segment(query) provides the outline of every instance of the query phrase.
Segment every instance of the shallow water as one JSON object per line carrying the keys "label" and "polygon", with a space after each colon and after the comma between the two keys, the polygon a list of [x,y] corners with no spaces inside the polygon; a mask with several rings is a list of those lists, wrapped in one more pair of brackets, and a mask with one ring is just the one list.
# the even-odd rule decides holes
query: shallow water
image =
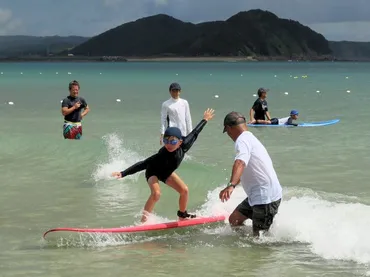
{"label": "shallow water", "polygon": [[[368,234],[370,223],[370,205],[368,137],[370,133],[366,118],[370,115],[368,107],[370,100],[368,88],[370,64],[364,63],[127,63],[122,64],[2,63],[0,67],[0,128],[2,135],[0,139],[0,209],[0,260],[1,276],[116,276],[120,274],[142,276],[149,273],[153,276],[225,275],[232,276],[370,276],[370,238]],[[270,234],[259,241],[250,238],[251,228],[249,221],[242,232],[233,232],[226,222],[209,226],[130,236],[83,236],[74,240],[45,242],[41,235],[48,229],[58,227],[116,227],[137,224],[149,191],[142,173],[123,180],[112,180],[109,176],[112,171],[121,170],[159,150],[160,104],[169,98],[168,85],[177,80],[183,88],[182,97],[189,101],[194,125],[200,120],[205,109],[212,106],[216,111],[216,118],[206,126],[178,172],[190,188],[189,210],[207,216],[231,212],[246,195],[241,189],[237,189],[228,203],[220,203],[218,194],[229,178],[234,154],[232,141],[222,133],[222,119],[227,112],[234,110],[247,114],[259,86],[269,87],[268,102],[272,116],[283,117],[293,108],[300,111],[300,121],[316,121],[340,118],[340,123],[331,126],[312,128],[256,128],[250,129],[265,145],[270,154],[284,190],[284,198]],[[67,86],[72,78],[81,81],[81,96],[85,97],[92,110],[83,122],[84,134],[82,141],[67,141],[62,138],[62,118],[60,114],[60,100],[68,95]],[[162,184],[162,196],[151,222],[162,222],[175,219],[179,195]]]}

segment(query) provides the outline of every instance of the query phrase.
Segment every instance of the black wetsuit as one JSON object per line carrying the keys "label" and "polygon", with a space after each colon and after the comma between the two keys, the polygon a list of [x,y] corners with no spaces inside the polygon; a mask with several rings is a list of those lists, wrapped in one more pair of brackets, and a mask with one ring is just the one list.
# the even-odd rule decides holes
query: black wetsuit
{"label": "black wetsuit", "polygon": [[263,99],[258,98],[254,103],[252,107],[252,108],[254,111],[254,119],[257,120],[265,120],[265,115],[268,110],[267,100],[261,100]]}
{"label": "black wetsuit", "polygon": [[191,147],[196,140],[199,134],[207,123],[207,121],[203,119],[192,131],[188,136],[184,137],[181,146],[176,150],[170,153],[164,146],[155,154],[143,161],[138,162],[127,169],[121,172],[122,177],[134,174],[145,169],[147,170],[145,174],[147,181],[150,177],[155,176],[161,181],[165,183],[168,177],[178,168],[182,161],[186,153]]}

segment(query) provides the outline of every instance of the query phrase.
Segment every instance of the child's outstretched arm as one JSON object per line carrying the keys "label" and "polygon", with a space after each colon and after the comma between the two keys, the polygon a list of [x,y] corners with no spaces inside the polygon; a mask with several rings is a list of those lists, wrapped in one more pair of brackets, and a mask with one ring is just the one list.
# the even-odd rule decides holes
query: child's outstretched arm
{"label": "child's outstretched arm", "polygon": [[142,161],[140,161],[131,166],[125,170],[120,172],[114,172],[113,171],[112,176],[118,178],[122,178],[129,175],[132,175],[147,168],[149,163],[157,154],[154,155]]}
{"label": "child's outstretched arm", "polygon": [[212,109],[207,109],[204,113],[204,117],[192,131],[190,134],[185,137],[181,146],[184,152],[186,152],[191,148],[193,144],[196,140],[199,134],[202,130],[208,121],[212,119],[214,115],[214,110]]}

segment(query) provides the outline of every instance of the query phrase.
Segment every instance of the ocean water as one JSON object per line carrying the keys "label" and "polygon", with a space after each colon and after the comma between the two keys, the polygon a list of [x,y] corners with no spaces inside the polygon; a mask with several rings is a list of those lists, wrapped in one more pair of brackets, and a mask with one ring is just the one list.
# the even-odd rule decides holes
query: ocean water
{"label": "ocean water", "polygon": [[[311,63],[155,62],[130,63],[0,63],[0,276],[146,276],[267,276],[370,276],[370,223],[369,148],[370,63]],[[93,236],[88,234],[75,237],[57,236],[51,241],[42,240],[42,233],[54,227],[117,227],[137,224],[144,204],[150,192],[142,173],[120,180],[111,179],[110,172],[123,169],[159,150],[160,107],[162,102],[169,98],[168,87],[175,80],[182,86],[182,97],[189,101],[194,126],[200,121],[206,108],[214,108],[216,115],[207,125],[177,172],[190,188],[189,211],[206,216],[230,213],[246,195],[239,187],[228,202],[221,203],[217,195],[229,180],[234,156],[233,142],[222,131],[223,118],[229,111],[236,110],[247,115],[259,87],[269,87],[268,102],[272,117],[286,117],[292,108],[300,111],[299,121],[318,121],[339,118],[340,122],[332,126],[309,128],[249,128],[267,146],[283,188],[284,198],[269,234],[258,240],[251,238],[251,224],[249,220],[242,232],[235,232],[224,222],[208,226],[132,235]],[[68,95],[68,83],[75,78],[81,85],[80,93],[92,109],[83,122],[83,139],[79,141],[63,140],[60,100]],[[176,219],[178,194],[162,183],[162,194],[150,222],[163,222]]]}

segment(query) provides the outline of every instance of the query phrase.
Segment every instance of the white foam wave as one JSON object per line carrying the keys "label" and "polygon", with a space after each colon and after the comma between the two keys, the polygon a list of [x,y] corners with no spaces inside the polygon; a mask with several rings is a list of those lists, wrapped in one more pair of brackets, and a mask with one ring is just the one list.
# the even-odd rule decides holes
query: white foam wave
{"label": "white foam wave", "polygon": [[71,236],[67,239],[62,237],[56,240],[55,244],[58,248],[75,247],[86,247],[97,248],[109,246],[118,246],[134,244],[141,243],[149,242],[164,237],[148,237],[137,235],[124,234],[120,234],[116,233],[117,234],[91,233],[80,233],[77,235]]}
{"label": "white foam wave", "polygon": [[[279,242],[286,243],[303,243],[308,245],[308,249],[314,254],[326,259],[352,261],[365,264],[370,262],[370,237],[369,233],[370,221],[370,206],[359,203],[359,198],[335,194],[328,194],[300,188],[284,188],[284,197],[273,225],[268,236],[262,238],[261,243]],[[108,160],[99,164],[93,174],[94,180],[111,180],[110,174],[114,171],[119,171],[142,159],[138,153],[129,150],[128,146],[123,144],[123,140],[116,134],[109,134],[102,138],[107,146]],[[228,216],[246,196],[242,188],[238,186],[229,201],[222,203],[219,199],[219,192],[225,186],[224,184],[214,190],[209,192],[204,204],[195,212],[200,216],[223,215]],[[206,231],[220,235],[230,235],[235,234],[227,224],[216,229],[209,229]],[[120,197],[112,201],[112,196],[117,189],[110,187],[111,193],[106,193],[105,202],[116,202],[117,206],[122,205],[124,192],[119,193]],[[152,214],[146,224],[169,221],[169,219]],[[137,213],[137,223],[140,219],[142,213]],[[137,180],[137,174],[129,177]],[[251,226],[250,219],[245,225]]]}
{"label": "white foam wave", "polygon": [[[311,252],[325,259],[352,261],[363,264],[370,263],[370,237],[369,233],[370,221],[370,206],[359,203],[350,203],[354,198],[348,197],[345,202],[345,196],[331,195],[321,196],[308,190],[293,189],[294,190],[284,189],[284,196],[277,215],[271,228],[269,236],[262,238],[261,243],[279,242],[290,243],[296,242],[308,244]],[[232,195],[230,200],[223,204],[219,199],[219,192],[224,186],[224,185],[208,193],[207,200],[198,213],[201,215],[229,215],[235,208],[246,196],[244,192],[241,188],[237,188]],[[231,228],[228,226],[212,231],[227,235],[233,234]],[[246,225],[251,225],[251,221],[247,220]]]}
{"label": "white foam wave", "polygon": [[[133,181],[137,182],[140,173],[131,175],[121,179],[115,180],[115,178],[110,176],[113,171],[121,171],[142,159],[139,154],[131,150],[124,144],[122,139],[115,133],[104,135],[103,140],[107,149],[108,158],[98,164],[92,174],[92,176],[95,182],[102,181],[96,188],[96,199],[102,212],[116,212],[125,210],[126,212],[130,209],[135,209],[135,202],[136,196],[132,191],[129,183]],[[113,182],[106,182],[110,180]]]}
{"label": "white foam wave", "polygon": [[[115,133],[105,135],[103,138],[107,148],[108,157],[108,161],[104,162],[98,164],[92,175],[93,178],[96,182],[100,180],[112,180],[111,173],[115,171],[121,171],[142,159],[142,158],[137,152],[131,151],[128,147],[124,147],[123,140]],[[137,180],[138,174],[126,176],[125,180],[126,179],[132,179]]]}

